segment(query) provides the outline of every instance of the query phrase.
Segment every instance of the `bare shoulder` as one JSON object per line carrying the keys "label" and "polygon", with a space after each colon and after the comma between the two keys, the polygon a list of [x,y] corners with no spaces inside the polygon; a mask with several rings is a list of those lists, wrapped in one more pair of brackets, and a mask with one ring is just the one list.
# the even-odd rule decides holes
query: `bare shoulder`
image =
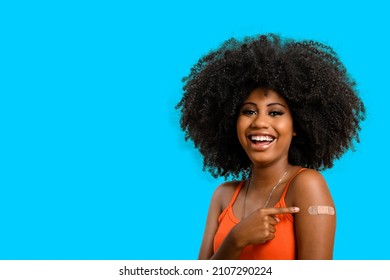
{"label": "bare shoulder", "polygon": [[292,204],[300,208],[300,211],[294,215],[294,222],[297,244],[297,259],[332,259],[336,220],[335,209],[333,201],[325,179],[318,171],[307,169],[298,174],[292,181],[290,187],[291,192]]}
{"label": "bare shoulder", "polygon": [[294,205],[302,205],[308,204],[317,205],[321,204],[326,203],[326,205],[333,205],[333,201],[327,184],[322,174],[315,170],[311,169],[307,169],[301,172],[292,180],[289,191],[290,199]]}
{"label": "bare shoulder", "polygon": [[233,196],[235,191],[240,183],[239,181],[230,181],[222,183],[218,186],[214,192],[213,197],[213,201],[217,202],[217,204],[221,206],[222,210],[223,209],[228,206],[229,203]]}

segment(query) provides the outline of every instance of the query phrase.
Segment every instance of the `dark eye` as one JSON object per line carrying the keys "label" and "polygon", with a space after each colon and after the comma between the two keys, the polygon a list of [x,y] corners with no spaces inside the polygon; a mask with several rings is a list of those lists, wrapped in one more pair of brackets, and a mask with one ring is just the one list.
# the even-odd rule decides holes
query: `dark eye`
{"label": "dark eye", "polygon": [[257,112],[255,110],[249,109],[245,109],[241,111],[241,114],[246,115],[255,115]]}
{"label": "dark eye", "polygon": [[279,111],[274,111],[276,110],[272,111],[268,114],[271,116],[278,116],[283,115],[283,112]]}

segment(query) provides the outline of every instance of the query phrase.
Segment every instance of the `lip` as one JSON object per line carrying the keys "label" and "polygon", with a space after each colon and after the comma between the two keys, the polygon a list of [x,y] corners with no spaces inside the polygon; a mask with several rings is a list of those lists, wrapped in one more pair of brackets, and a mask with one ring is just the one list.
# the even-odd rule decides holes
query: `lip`
{"label": "lip", "polygon": [[[277,139],[278,138],[269,133],[256,133],[252,132],[252,133],[247,134],[247,138],[250,148],[256,151],[265,151],[271,147],[275,142]],[[274,138],[275,139],[271,142],[267,142],[261,143],[262,142],[257,143],[253,143],[251,140],[252,135],[253,136],[266,136]]]}

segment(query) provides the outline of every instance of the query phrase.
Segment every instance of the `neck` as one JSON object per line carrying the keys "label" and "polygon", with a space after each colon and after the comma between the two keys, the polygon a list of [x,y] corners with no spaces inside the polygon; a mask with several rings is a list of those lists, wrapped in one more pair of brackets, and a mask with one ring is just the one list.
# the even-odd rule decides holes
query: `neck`
{"label": "neck", "polygon": [[279,162],[268,166],[261,166],[253,165],[252,168],[251,184],[251,188],[258,189],[267,189],[271,186],[275,185],[276,183],[283,175],[288,169],[289,165],[287,161],[283,162]]}

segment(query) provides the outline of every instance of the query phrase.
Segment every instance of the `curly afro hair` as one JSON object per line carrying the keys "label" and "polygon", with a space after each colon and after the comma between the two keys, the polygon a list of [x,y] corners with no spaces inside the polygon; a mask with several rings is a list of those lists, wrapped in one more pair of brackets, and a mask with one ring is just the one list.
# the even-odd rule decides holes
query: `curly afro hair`
{"label": "curly afro hair", "polygon": [[237,178],[250,175],[251,169],[251,162],[239,142],[236,131],[236,122],[241,104],[255,88],[262,87],[276,91],[285,99],[291,109],[296,136],[292,140],[289,152],[289,163],[295,165],[321,170],[332,167],[334,160],[340,158],[349,148],[353,148],[353,141],[359,142],[360,123],[365,117],[365,110],[363,102],[358,96],[355,84],[331,47],[314,41],[297,41],[290,39],[284,39],[274,34],[249,37],[239,40],[233,38],[224,42],[220,48],[202,57],[192,68],[189,75],[183,78],[183,97],[176,107],[181,111],[180,125],[185,133],[185,140],[191,139],[204,158],[203,170],[207,170],[215,177],[221,176]]}

